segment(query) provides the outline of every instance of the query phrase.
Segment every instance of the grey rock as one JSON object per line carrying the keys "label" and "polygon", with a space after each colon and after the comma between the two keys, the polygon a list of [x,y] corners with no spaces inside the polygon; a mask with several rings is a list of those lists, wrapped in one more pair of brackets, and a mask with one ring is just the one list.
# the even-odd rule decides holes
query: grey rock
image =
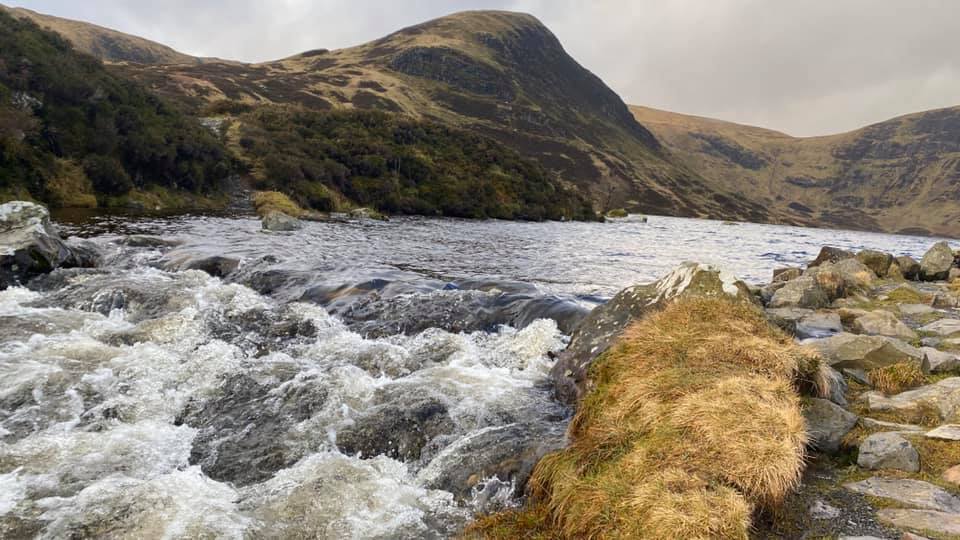
{"label": "grey rock", "polygon": [[897,527],[939,533],[947,535],[960,535],[960,514],[927,510],[885,508],[878,511],[877,515],[881,522]]}
{"label": "grey rock", "polygon": [[921,279],[926,281],[943,280],[947,279],[949,274],[950,268],[954,266],[954,254],[947,241],[942,241],[937,243],[928,250],[920,262],[920,275]]}
{"label": "grey rock", "polygon": [[960,424],[944,424],[926,433],[925,436],[929,438],[953,441],[960,441]]}
{"label": "grey rock", "polygon": [[949,291],[940,291],[933,294],[931,302],[932,307],[942,309],[951,309],[960,307],[960,297]]}
{"label": "grey rock", "polygon": [[843,437],[857,424],[858,416],[825,399],[811,398],[805,403],[802,411],[807,425],[811,446],[824,453],[834,453],[838,451]]}
{"label": "grey rock", "polygon": [[815,312],[801,318],[796,324],[796,330],[795,334],[799,339],[818,338],[828,337],[842,332],[843,328],[840,316],[837,312]]}
{"label": "grey rock", "polygon": [[920,263],[911,257],[907,256],[899,256],[895,258],[895,262],[904,278],[910,280],[915,280],[919,278],[921,268]]}
{"label": "grey rock", "polygon": [[768,305],[777,291],[787,285],[787,282],[783,281],[775,281],[760,288],[759,293],[760,298],[763,305]]}
{"label": "grey rock", "polygon": [[803,276],[788,282],[774,293],[768,305],[772,308],[795,307],[818,309],[828,306],[831,300],[827,293],[812,276]]}
{"label": "grey rock", "polygon": [[937,311],[929,305],[925,304],[902,304],[897,307],[902,314],[908,316],[923,315]]}
{"label": "grey rock", "polygon": [[920,349],[926,355],[930,368],[931,373],[943,373],[953,371],[960,370],[960,356],[954,353],[942,351],[932,347],[925,346]]}
{"label": "grey rock", "polygon": [[797,325],[801,319],[814,313],[813,310],[802,308],[789,308],[767,308],[765,312],[769,321],[791,335],[796,335],[797,331]]}
{"label": "grey rock", "polygon": [[867,386],[871,386],[872,384],[865,370],[861,369],[851,368],[844,368],[842,371],[843,374],[852,379],[858,383]]}
{"label": "grey rock", "polygon": [[271,211],[262,218],[262,229],[277,232],[292,231],[301,228],[301,222],[297,219],[279,211]]}
{"label": "grey rock", "polygon": [[77,254],[61,238],[49,218],[49,213],[46,208],[40,205],[23,201],[14,201],[0,205],[0,290],[16,284],[21,284],[38,275],[48,273],[60,267],[94,266],[100,256],[90,244],[77,245]]}
{"label": "grey rock", "polygon": [[918,335],[910,328],[889,311],[881,310],[874,311],[869,311],[853,320],[852,327],[853,331],[860,334],[888,336],[900,339],[909,340],[915,339]]}
{"label": "grey rock", "polygon": [[960,333],[960,320],[954,319],[940,319],[921,327],[920,331],[936,334],[942,336],[950,336],[957,333]]}
{"label": "grey rock", "polygon": [[820,369],[820,373],[822,380],[826,383],[825,396],[828,400],[842,407],[846,408],[848,405],[846,398],[846,394],[848,387],[847,381],[840,372],[829,366],[821,364]]}
{"label": "grey rock", "polygon": [[867,417],[860,417],[859,422],[862,427],[869,430],[882,430],[890,432],[911,433],[920,433],[926,431],[926,428],[918,425],[908,424],[903,424],[892,422],[874,419]]}
{"label": "grey rock", "polygon": [[801,276],[803,273],[803,269],[794,267],[789,267],[787,268],[782,268],[774,269],[772,282],[786,282]]}
{"label": "grey rock", "polygon": [[580,322],[572,334],[569,346],[559,357],[550,372],[558,400],[571,404],[588,389],[587,369],[593,360],[613,344],[627,325],[637,319],[677,298],[684,297],[728,297],[752,304],[757,303],[747,285],[730,274],[708,265],[688,262],[681,265],[653,284],[639,285],[622,290],[607,303],[596,308]]}
{"label": "grey rock", "polygon": [[841,510],[819,499],[812,503],[808,511],[811,518],[819,520],[831,520],[839,518],[841,514]]}
{"label": "grey rock", "polygon": [[874,250],[862,250],[856,254],[856,259],[874,272],[879,278],[887,277],[888,271],[895,258],[890,254]]}
{"label": "grey rock", "polygon": [[445,403],[437,397],[414,394],[396,396],[397,398],[363,412],[351,425],[338,431],[336,441],[338,447],[344,454],[355,454],[360,453],[362,457],[367,458],[383,455],[406,462],[419,460],[424,447],[434,438],[453,431],[454,426]]}
{"label": "grey rock", "polygon": [[902,504],[924,509],[941,512],[960,513],[960,499],[950,494],[941,488],[924,481],[909,479],[893,479],[873,477],[862,481],[843,485],[847,489],[862,494],[891,500]]}
{"label": "grey rock", "polygon": [[918,472],[920,467],[919,454],[909,441],[896,433],[889,432],[871,434],[860,444],[857,463],[860,467],[873,470],[882,469],[892,469],[910,472]]}
{"label": "grey rock", "polygon": [[833,263],[845,259],[855,257],[852,252],[838,248],[827,246],[823,246],[815,260],[809,263],[807,267],[817,267],[824,263]]}
{"label": "grey rock", "polygon": [[837,369],[851,368],[868,370],[908,361],[918,363],[925,372],[929,369],[922,351],[894,338],[883,336],[871,336],[842,333],[828,338],[806,340],[802,343],[812,346],[822,353],[828,364]]}
{"label": "grey rock", "polygon": [[924,407],[933,407],[940,413],[941,420],[951,418],[960,411],[960,377],[951,377],[937,382],[891,396],[885,396],[878,392],[869,392],[863,395],[870,411],[895,411],[906,412],[917,411]]}

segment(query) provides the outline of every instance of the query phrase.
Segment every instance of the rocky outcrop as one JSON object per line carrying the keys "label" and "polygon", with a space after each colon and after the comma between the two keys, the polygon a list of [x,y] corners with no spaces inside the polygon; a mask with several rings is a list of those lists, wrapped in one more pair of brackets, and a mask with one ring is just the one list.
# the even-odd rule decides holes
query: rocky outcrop
{"label": "rocky outcrop", "polygon": [[947,242],[942,241],[937,243],[927,251],[920,262],[920,278],[927,281],[944,280],[948,278],[950,269],[954,266],[955,255]]}
{"label": "rocky outcrop", "polygon": [[678,298],[693,296],[714,297],[725,296],[751,303],[757,302],[747,285],[730,274],[708,265],[689,262],[681,265],[659,280],[650,284],[633,286],[618,293],[607,303],[594,309],[574,330],[568,348],[562,353],[551,371],[558,399],[567,403],[573,403],[585,392],[587,381],[587,369],[593,360],[607,350],[628,324]]}
{"label": "rocky outcrop", "polygon": [[89,244],[78,244],[73,248],[61,239],[56,229],[50,221],[49,213],[46,208],[38,204],[22,201],[15,201],[0,205],[0,289],[25,282],[35,276],[49,272],[59,267],[91,267],[96,265],[99,254]]}
{"label": "rocky outcrop", "polygon": [[919,454],[909,441],[896,433],[888,432],[884,433],[877,433],[869,436],[860,444],[857,463],[862,468],[874,470],[881,469],[891,469],[909,472],[918,472],[920,467],[920,459]]}

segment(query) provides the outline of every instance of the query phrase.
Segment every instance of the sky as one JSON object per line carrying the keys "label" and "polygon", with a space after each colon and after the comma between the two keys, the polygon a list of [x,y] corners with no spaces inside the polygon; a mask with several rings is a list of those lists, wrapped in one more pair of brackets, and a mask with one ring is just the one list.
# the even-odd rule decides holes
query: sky
{"label": "sky", "polygon": [[273,60],[315,48],[335,49],[360,44],[422,21],[465,9],[503,9],[534,14],[555,33],[570,55],[601,78],[628,103],[699,115],[776,129],[797,136],[823,135],[851,130],[906,113],[960,104],[960,0],[446,0],[19,0],[1,0],[36,11],[95,23],[157,41],[189,54],[253,62]]}

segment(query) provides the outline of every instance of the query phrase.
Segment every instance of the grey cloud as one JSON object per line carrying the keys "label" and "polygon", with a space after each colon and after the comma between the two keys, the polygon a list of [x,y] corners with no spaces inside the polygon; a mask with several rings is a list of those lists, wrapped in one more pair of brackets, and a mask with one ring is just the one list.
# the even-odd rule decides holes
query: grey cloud
{"label": "grey cloud", "polygon": [[274,59],[317,47],[336,48],[358,44],[430,18],[465,9],[508,9],[533,13],[556,33],[571,55],[602,78],[628,102],[768,127],[801,136],[843,131],[913,111],[960,104],[960,33],[954,28],[960,17],[960,3],[947,0],[806,0],[798,3],[761,0],[598,0],[375,1],[371,0],[211,0],[205,1],[37,0],[19,2],[25,7],[52,14],[91,21],[162,42],[188,53],[254,61]]}

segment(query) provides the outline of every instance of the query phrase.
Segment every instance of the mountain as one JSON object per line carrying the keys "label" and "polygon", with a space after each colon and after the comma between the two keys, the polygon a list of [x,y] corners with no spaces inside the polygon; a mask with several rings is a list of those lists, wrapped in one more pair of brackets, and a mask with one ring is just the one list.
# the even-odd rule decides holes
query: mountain
{"label": "mountain", "polygon": [[404,29],[367,44],[340,50],[317,49],[283,59],[259,64],[129,64],[115,68],[202,115],[225,110],[217,105],[225,100],[250,104],[293,104],[312,110],[359,109],[379,110],[464,129],[487,136],[546,166],[564,185],[574,186],[602,208],[622,206],[651,213],[718,217],[759,221],[773,219],[765,209],[742,196],[713,190],[698,175],[679,165],[647,129],[635,120],[622,100],[603,82],[571,58],[554,35],[532,15],[492,11],[473,11],[454,14]]}
{"label": "mountain", "polygon": [[0,199],[33,198],[59,205],[92,206],[99,204],[154,204],[160,197],[198,198],[222,192],[235,164],[223,144],[196,120],[183,114],[135,82],[108,71],[99,60],[74,50],[60,35],[43,30],[31,21],[0,12]]}
{"label": "mountain", "polygon": [[960,236],[960,128],[960,106],[911,114],[838,135],[798,138],[774,131],[716,120],[633,106],[631,110],[638,121],[649,127],[677,158],[704,177],[714,188],[748,194],[787,220],[803,224],[881,231]]}

